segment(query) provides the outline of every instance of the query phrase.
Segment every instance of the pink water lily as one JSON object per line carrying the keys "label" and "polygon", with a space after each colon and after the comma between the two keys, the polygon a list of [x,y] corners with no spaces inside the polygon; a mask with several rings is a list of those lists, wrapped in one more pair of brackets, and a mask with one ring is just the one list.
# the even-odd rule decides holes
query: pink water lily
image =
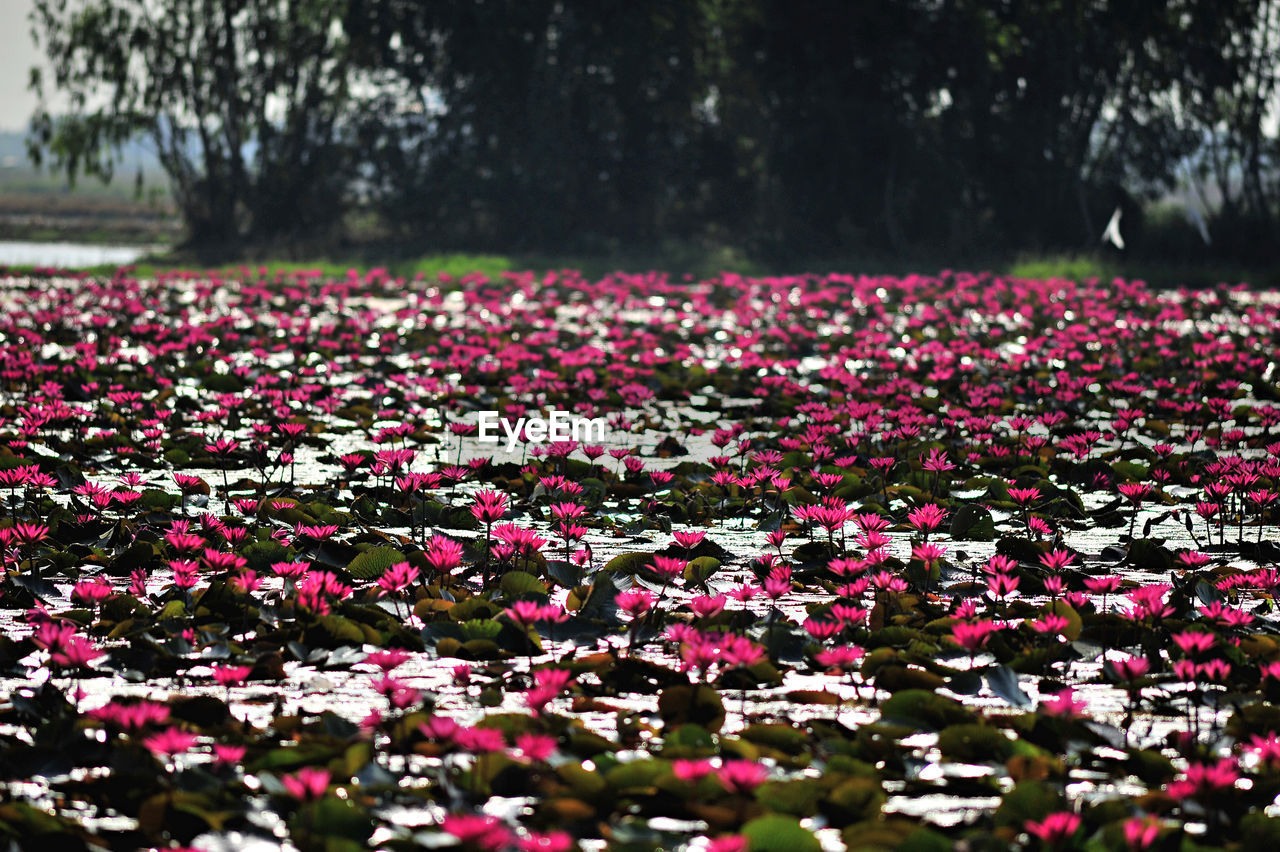
{"label": "pink water lily", "polygon": [[323,797],[326,793],[331,780],[331,775],[327,770],[310,767],[303,767],[293,774],[282,776],[280,780],[289,795],[298,800],[304,802],[314,801]]}

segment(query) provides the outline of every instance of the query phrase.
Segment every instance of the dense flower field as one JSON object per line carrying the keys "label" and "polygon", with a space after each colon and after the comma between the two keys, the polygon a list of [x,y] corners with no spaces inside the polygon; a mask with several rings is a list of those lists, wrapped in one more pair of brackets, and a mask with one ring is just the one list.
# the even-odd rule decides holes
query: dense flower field
{"label": "dense flower field", "polygon": [[[587,280],[573,272],[405,281],[374,271],[338,279],[248,270],[105,280],[57,273],[0,280],[0,679],[0,838],[27,848],[642,850],[1034,849],[1277,849],[1280,834],[1280,627],[1275,610],[1280,512],[1280,299],[1240,288],[1162,293],[1135,282],[1028,281],[965,273],[900,278],[839,275],[696,281],[652,273]],[[601,428],[579,441],[538,429],[557,411]],[[507,420],[500,441],[481,440],[494,417]]]}

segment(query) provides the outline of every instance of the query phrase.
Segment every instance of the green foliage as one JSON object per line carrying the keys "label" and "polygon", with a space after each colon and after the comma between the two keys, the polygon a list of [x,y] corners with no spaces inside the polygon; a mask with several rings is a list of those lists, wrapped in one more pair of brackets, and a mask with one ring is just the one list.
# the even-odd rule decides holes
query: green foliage
{"label": "green foliage", "polygon": [[[47,158],[73,180],[81,174],[111,179],[119,147],[142,135],[153,145],[168,177],[191,239],[206,244],[234,243],[249,232],[262,239],[330,228],[342,214],[341,200],[355,163],[347,132],[351,112],[352,44],[341,23],[350,6],[345,0],[309,0],[288,4],[218,0],[180,0],[166,5],[165,14],[155,14],[146,0],[91,0],[70,6],[56,0],[36,0],[31,17],[37,39],[51,65],[50,79],[35,79],[43,106],[34,118],[29,146],[36,160]],[[70,113],[56,117],[48,110],[48,96],[55,90],[73,104]]]}
{"label": "green foliage", "polygon": [[[1191,172],[1225,192],[1215,240],[1256,258],[1277,212],[1276,188],[1266,175],[1277,144],[1262,128],[1278,77],[1256,69],[1274,67],[1280,36],[1272,5],[1233,0],[1187,0],[1171,15],[1163,4],[1061,3],[857,3],[685,0],[571,6],[549,0],[403,2],[178,0],[154,16],[146,0],[35,0],[32,21],[51,70],[34,81],[44,105],[34,118],[28,148],[68,175],[112,176],[122,147],[143,135],[156,150],[194,246],[327,245],[341,228],[358,229],[382,244],[429,235],[441,246],[499,245],[532,255],[527,265],[558,269],[564,252],[588,253],[621,267],[658,266],[701,274],[845,254],[844,262],[941,249],[951,255],[984,246],[1071,250],[1096,245],[1106,218],[1119,205],[1127,242],[1141,244],[1143,228],[1135,197],[1151,197]],[[397,258],[396,273],[498,274],[512,265],[508,257]],[[1013,272],[1107,278],[1117,270],[1114,258],[1070,257],[1045,265],[1016,263]],[[1150,243],[1182,253],[1199,238],[1170,228],[1167,211]],[[74,106],[66,116],[49,112],[54,93]]]}

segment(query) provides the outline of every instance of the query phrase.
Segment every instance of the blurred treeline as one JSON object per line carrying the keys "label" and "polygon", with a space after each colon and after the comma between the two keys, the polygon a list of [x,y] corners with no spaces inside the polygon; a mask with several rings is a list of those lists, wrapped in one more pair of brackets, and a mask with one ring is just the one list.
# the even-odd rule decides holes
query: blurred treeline
{"label": "blurred treeline", "polygon": [[[850,251],[965,253],[996,248],[1059,251],[1095,245],[1117,206],[1130,251],[1266,262],[1276,254],[1280,194],[1274,112],[1280,45],[1280,0],[644,0],[168,0],[37,0],[32,29],[55,71],[32,85],[74,108],[32,118],[32,154],[71,175],[111,175],[116,147],[143,134],[163,163],[193,246],[323,244],[352,235],[435,248],[599,252],[674,241],[729,245],[772,259],[831,256]],[[1198,214],[1206,223],[1212,246],[1191,222]]]}

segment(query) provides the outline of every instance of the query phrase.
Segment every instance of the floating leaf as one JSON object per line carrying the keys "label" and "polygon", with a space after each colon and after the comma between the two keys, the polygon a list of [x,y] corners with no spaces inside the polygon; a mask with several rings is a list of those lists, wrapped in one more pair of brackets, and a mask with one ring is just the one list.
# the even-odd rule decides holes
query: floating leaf
{"label": "floating leaf", "polygon": [[645,566],[652,564],[653,554],[644,552],[633,552],[620,554],[611,559],[600,571],[607,573],[633,574]]}
{"label": "floating leaf", "polygon": [[1013,754],[1013,742],[1001,731],[988,725],[976,724],[960,724],[948,726],[941,731],[938,738],[938,747],[943,756],[962,762],[976,763],[994,761],[1002,763]]}
{"label": "floating leaf", "polygon": [[1015,707],[1026,707],[1031,705],[1031,700],[1019,686],[1017,674],[1006,666],[1000,665],[989,668],[986,673],[986,682],[993,692]]}
{"label": "floating leaf", "polygon": [[373,833],[373,823],[367,811],[350,800],[330,795],[301,806],[290,822],[291,829],[296,836],[309,837],[341,838],[354,841],[366,841]]}
{"label": "floating leaf", "polygon": [[748,840],[751,852],[821,852],[822,846],[814,835],[802,827],[794,817],[775,814],[771,814],[751,820],[744,825],[741,832]]}
{"label": "floating leaf", "polygon": [[812,778],[800,778],[791,780],[767,782],[755,790],[756,800],[767,809],[776,813],[787,814],[798,817],[809,817],[815,815],[826,791],[825,786],[820,780]]}
{"label": "floating leaf", "polygon": [[693,559],[685,566],[684,577],[686,581],[703,585],[720,567],[721,562],[713,557],[706,556]]}
{"label": "floating leaf", "polygon": [[953,539],[957,541],[990,541],[995,538],[996,532],[993,519],[990,512],[983,506],[978,504],[968,503],[956,509],[952,515],[950,533]]}
{"label": "floating leaf", "polygon": [[354,558],[346,568],[347,572],[356,579],[369,580],[379,579],[392,565],[408,561],[406,556],[398,550],[387,546],[378,546],[365,551]]}
{"label": "floating leaf", "polygon": [[719,731],[725,720],[725,710],[719,693],[710,686],[700,685],[679,685],[666,688],[661,692],[658,702],[658,713],[666,727],[681,726],[691,722],[700,726],[711,732]]}
{"label": "floating leaf", "polygon": [[519,571],[512,571],[503,575],[499,586],[504,597],[510,600],[516,600],[526,598],[545,598],[548,594],[547,587],[537,578],[527,572]]}
{"label": "floating leaf", "polygon": [[882,705],[881,714],[883,719],[910,725],[929,730],[939,730],[951,724],[965,723],[973,720],[974,713],[955,700],[927,691],[916,689],[907,689],[894,694]]}

